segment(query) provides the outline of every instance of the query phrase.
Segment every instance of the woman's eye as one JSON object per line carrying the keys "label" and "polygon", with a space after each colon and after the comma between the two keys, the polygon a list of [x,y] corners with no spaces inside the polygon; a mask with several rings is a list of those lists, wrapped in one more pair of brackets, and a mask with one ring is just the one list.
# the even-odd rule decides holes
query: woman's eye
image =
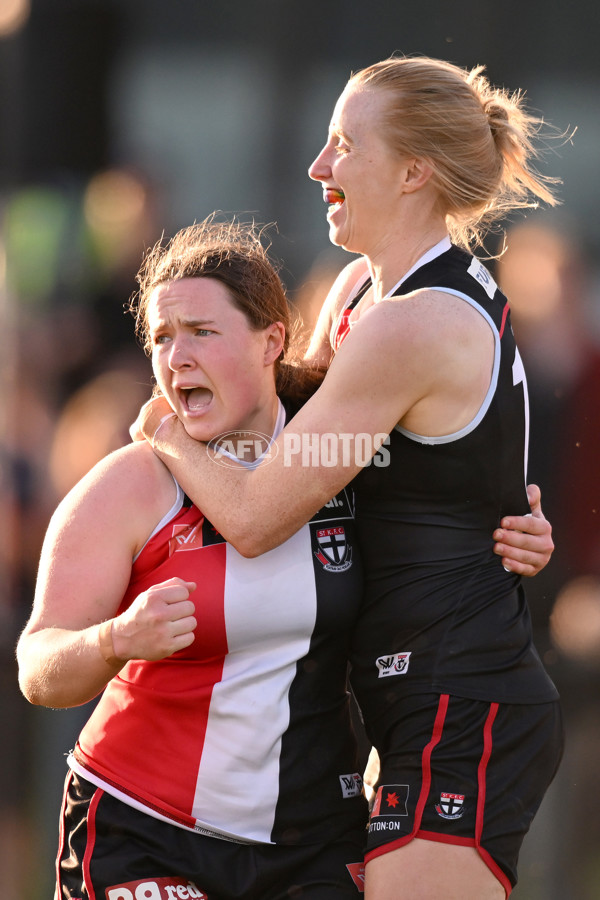
{"label": "woman's eye", "polygon": [[157,346],[166,343],[170,339],[168,334],[164,334],[153,335],[152,341],[153,345]]}
{"label": "woman's eye", "polygon": [[195,330],[195,334],[198,336],[207,336],[212,334],[213,332],[207,329],[201,328]]}

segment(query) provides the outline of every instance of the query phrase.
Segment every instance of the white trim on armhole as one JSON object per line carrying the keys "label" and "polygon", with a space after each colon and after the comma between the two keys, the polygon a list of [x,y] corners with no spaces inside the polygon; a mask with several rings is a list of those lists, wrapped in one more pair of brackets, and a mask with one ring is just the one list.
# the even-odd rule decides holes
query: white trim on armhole
{"label": "white trim on armhole", "polygon": [[491,378],[487,393],[479,409],[473,419],[458,431],[450,434],[438,436],[426,436],[412,432],[396,424],[395,429],[406,437],[418,443],[434,445],[448,443],[460,439],[474,430],[483,419],[491,403],[497,386],[500,363],[500,335],[494,322],[487,312],[469,296],[461,292],[442,287],[432,286],[427,290],[453,295],[463,300],[482,315],[491,327],[494,337],[494,358]]}

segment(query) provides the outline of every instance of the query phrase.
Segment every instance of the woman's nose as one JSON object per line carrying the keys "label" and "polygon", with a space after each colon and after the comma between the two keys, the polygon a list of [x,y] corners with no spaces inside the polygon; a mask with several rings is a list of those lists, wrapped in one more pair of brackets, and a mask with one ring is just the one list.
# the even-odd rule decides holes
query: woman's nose
{"label": "woman's nose", "polygon": [[192,365],[192,361],[189,350],[188,343],[185,339],[174,339],[170,350],[169,359],[169,365],[172,371],[175,371]]}
{"label": "woman's nose", "polygon": [[310,178],[316,181],[321,181],[331,177],[331,168],[328,161],[328,145],[325,145],[316,158],[309,167],[308,172]]}

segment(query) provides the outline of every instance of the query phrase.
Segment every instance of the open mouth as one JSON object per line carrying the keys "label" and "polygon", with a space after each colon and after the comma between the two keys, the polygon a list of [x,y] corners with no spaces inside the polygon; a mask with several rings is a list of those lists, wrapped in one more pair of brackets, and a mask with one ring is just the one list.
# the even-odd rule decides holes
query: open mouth
{"label": "open mouth", "polygon": [[185,406],[189,412],[194,412],[202,410],[209,405],[213,397],[213,393],[208,388],[198,387],[193,388],[181,388],[180,393],[183,398]]}
{"label": "open mouth", "polygon": [[345,199],[345,195],[344,192],[338,189],[324,189],[324,201],[329,204],[328,212],[332,213],[342,205]]}

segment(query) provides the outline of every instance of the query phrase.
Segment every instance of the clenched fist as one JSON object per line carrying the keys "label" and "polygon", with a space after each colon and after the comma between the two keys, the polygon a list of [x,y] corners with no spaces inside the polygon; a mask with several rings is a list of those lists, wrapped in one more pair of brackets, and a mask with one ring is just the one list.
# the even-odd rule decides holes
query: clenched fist
{"label": "clenched fist", "polygon": [[191,645],[194,639],[194,631],[197,626],[194,603],[189,599],[190,595],[196,588],[196,584],[174,577],[166,581],[155,585],[138,595],[129,608],[113,620],[112,635],[114,650],[117,657],[124,660],[141,659],[152,661],[164,658]]}

